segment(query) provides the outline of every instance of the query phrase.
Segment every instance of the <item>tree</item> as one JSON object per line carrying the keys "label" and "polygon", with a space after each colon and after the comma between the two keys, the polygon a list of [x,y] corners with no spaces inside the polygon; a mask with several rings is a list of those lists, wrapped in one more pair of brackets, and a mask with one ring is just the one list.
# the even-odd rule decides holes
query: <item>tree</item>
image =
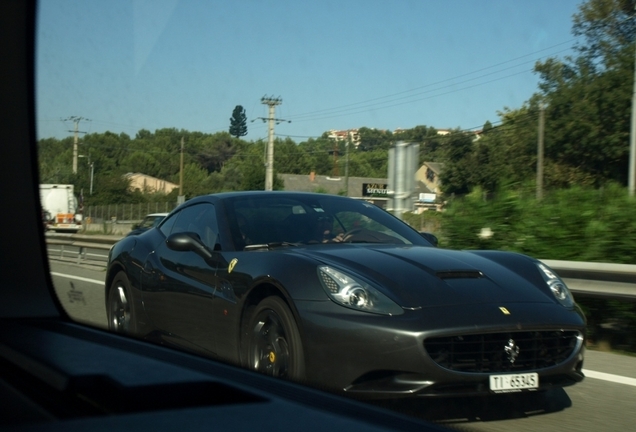
{"label": "tree", "polygon": [[589,0],[579,6],[579,12],[573,15],[573,27],[572,31],[575,36],[581,36],[585,37],[585,42],[576,47],[581,56],[592,64],[607,68],[612,68],[614,59],[626,48],[633,52],[631,45],[634,41],[636,34],[636,22],[633,18],[636,0]]}
{"label": "tree", "polygon": [[230,119],[230,123],[229,134],[237,138],[247,135],[247,119],[245,109],[241,105],[237,105],[234,109],[232,115]]}
{"label": "tree", "polygon": [[633,64],[633,43],[636,36],[635,22],[631,15],[634,8],[634,0],[588,0],[579,7],[579,13],[574,15],[573,33],[585,40],[575,47],[578,55],[561,60],[553,58],[537,63],[534,70],[540,74],[542,97],[546,104],[546,167],[552,165],[546,173],[548,182],[552,176],[554,186],[570,186],[576,184],[602,185],[608,181],[626,182],[627,175]]}
{"label": "tree", "polygon": [[[264,190],[265,184],[265,166],[261,164],[256,164],[256,165],[244,171],[242,177],[241,190]],[[284,185],[282,179],[279,178],[276,170],[274,170],[273,183],[273,190],[284,190]]]}
{"label": "tree", "polygon": [[471,136],[461,131],[456,131],[446,137],[446,160],[444,169],[440,176],[444,193],[449,194],[453,193],[460,194],[464,194],[469,192],[473,184],[471,179],[473,170],[473,142]]}
{"label": "tree", "polygon": [[237,151],[240,145],[240,141],[234,139],[231,135],[226,132],[221,132],[216,134],[203,137],[191,145],[195,151],[193,158],[198,161],[200,165],[208,170],[208,172],[220,172],[227,161],[232,158]]}
{"label": "tree", "polygon": [[308,154],[301,149],[294,141],[287,137],[285,140],[277,139],[275,141],[275,148],[276,150],[274,164],[276,171],[288,174],[308,174],[311,170],[311,161]]}
{"label": "tree", "polygon": [[[194,163],[190,163],[184,166],[183,181],[183,192],[186,197],[191,198],[193,197],[211,193],[213,188],[207,170]],[[178,182],[178,176],[174,175],[173,181]]]}
{"label": "tree", "polygon": [[360,139],[360,144],[357,150],[364,151],[370,151],[380,149],[388,151],[389,148],[393,140],[392,132],[385,130],[381,130],[364,127],[360,127],[358,131]]}
{"label": "tree", "polygon": [[626,184],[633,67],[633,44],[636,37],[636,21],[631,17],[636,0],[587,0],[573,17],[573,33],[583,39],[575,48],[575,55],[564,59],[550,58],[535,65],[535,72],[540,75],[539,90],[519,109],[504,108],[499,114],[501,124],[493,128],[490,122],[485,122],[482,137],[471,146],[454,136],[438,138],[441,158],[445,163],[445,171],[442,175],[443,190],[447,193],[464,194],[476,187],[485,192],[492,192],[507,184],[527,184],[535,179],[537,152],[537,123],[541,104],[545,107],[545,141],[544,186],[549,189],[570,187],[578,185],[600,186],[612,181]]}
{"label": "tree", "polygon": [[131,203],[130,179],[118,173],[101,174],[95,181],[94,193],[89,202],[90,205],[113,204]]}
{"label": "tree", "polygon": [[[349,176],[365,177],[386,178],[388,171],[388,150],[379,149],[374,151],[356,151],[350,152],[349,161]],[[340,173],[344,173],[344,158],[341,158],[342,163]]]}
{"label": "tree", "polygon": [[330,175],[333,165],[333,158],[329,155],[329,151],[333,149],[333,140],[329,139],[326,135],[317,139],[310,138],[307,142],[301,142],[298,147],[306,155],[308,167],[308,173],[312,171],[320,175]]}

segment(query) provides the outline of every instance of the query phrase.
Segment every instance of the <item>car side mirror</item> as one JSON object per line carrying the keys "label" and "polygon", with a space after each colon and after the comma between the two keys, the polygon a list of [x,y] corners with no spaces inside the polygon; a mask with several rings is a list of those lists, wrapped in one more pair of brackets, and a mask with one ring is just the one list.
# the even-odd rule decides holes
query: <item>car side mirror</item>
{"label": "car side mirror", "polygon": [[200,256],[206,260],[210,260],[214,254],[204,245],[199,236],[199,235],[193,232],[180,232],[171,235],[166,239],[166,243],[169,249],[182,252],[189,251],[193,252]]}
{"label": "car side mirror", "polygon": [[438,239],[434,234],[427,232],[420,232],[420,234],[421,236],[435,247],[438,247]]}

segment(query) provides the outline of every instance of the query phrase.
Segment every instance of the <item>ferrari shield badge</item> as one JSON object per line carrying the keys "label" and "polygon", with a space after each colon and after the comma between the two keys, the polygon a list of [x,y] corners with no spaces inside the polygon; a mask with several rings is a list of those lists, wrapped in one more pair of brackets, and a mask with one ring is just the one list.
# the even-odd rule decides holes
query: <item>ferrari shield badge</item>
{"label": "ferrari shield badge", "polygon": [[506,309],[508,308],[503,307],[499,307],[499,308],[504,315],[510,315],[510,312]]}
{"label": "ferrari shield badge", "polygon": [[235,258],[231,260],[228,267],[228,274],[232,272],[235,266],[238,262],[238,260],[239,259]]}

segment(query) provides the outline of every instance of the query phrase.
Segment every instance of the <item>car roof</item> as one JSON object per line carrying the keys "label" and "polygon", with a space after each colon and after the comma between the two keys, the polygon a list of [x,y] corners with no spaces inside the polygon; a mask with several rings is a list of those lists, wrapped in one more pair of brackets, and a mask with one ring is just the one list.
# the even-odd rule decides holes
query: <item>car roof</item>
{"label": "car roof", "polygon": [[187,203],[193,202],[222,200],[239,197],[263,197],[270,196],[303,197],[325,197],[348,200],[354,200],[353,198],[337,195],[308,192],[294,191],[238,191],[234,192],[223,192],[195,197],[187,201]]}

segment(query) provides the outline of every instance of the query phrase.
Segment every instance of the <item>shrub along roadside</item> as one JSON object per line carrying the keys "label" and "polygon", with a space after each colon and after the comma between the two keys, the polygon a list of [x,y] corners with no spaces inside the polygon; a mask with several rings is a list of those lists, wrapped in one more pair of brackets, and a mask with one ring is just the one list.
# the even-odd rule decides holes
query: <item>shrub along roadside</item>
{"label": "shrub along roadside", "polygon": [[[476,190],[462,198],[452,200],[442,214],[440,240],[445,247],[456,249],[491,249],[515,251],[544,259],[548,259],[636,264],[636,199],[629,198],[626,189],[615,185],[610,185],[601,189],[575,188],[548,192],[540,203],[536,200],[533,189],[504,189],[487,199],[482,191]],[[491,237],[479,236],[484,228],[490,229]]]}

